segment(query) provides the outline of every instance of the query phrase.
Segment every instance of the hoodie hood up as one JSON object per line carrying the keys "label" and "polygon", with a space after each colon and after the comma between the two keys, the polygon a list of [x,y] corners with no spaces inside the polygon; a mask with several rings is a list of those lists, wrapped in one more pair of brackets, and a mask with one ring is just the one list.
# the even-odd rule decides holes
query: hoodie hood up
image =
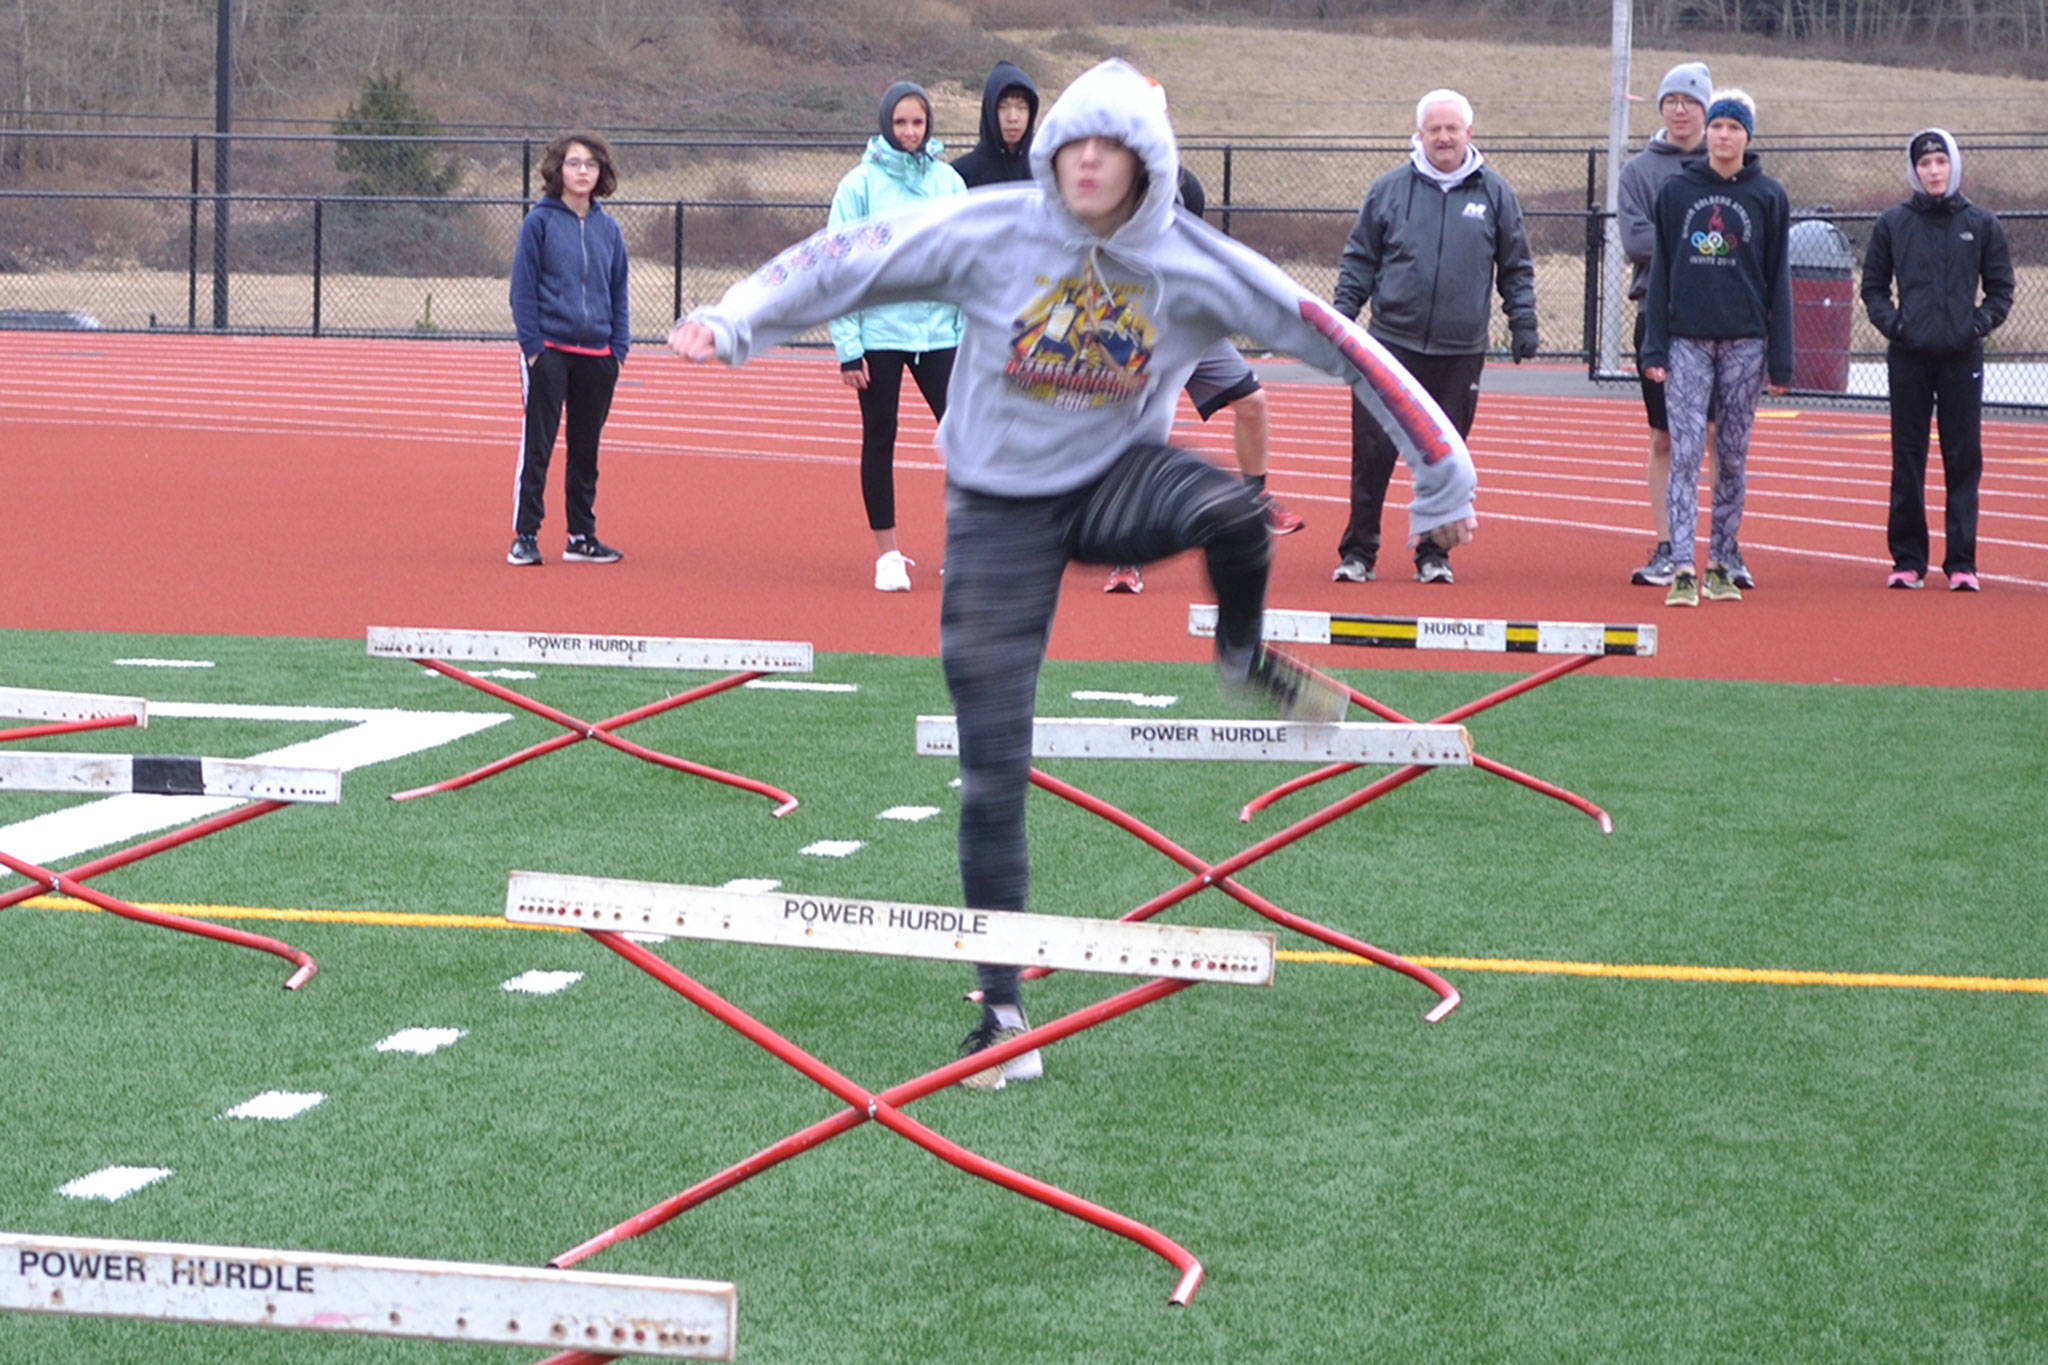
{"label": "hoodie hood up", "polygon": [[915,97],[922,103],[926,114],[927,140],[923,147],[903,155],[927,158],[935,157],[942,149],[931,136],[933,108],[929,93],[915,82],[900,81],[891,84],[883,94],[878,115],[879,135],[887,148],[902,151],[895,142],[893,128],[893,114],[898,104],[906,97]]}
{"label": "hoodie hood up", "polygon": [[1144,197],[1133,214],[1107,241],[1108,248],[1129,247],[1140,251],[1160,241],[1173,219],[1180,177],[1177,149],[1161,89],[1125,62],[1111,58],[1082,74],[1056,100],[1031,143],[1031,173],[1056,221],[1071,230],[1077,243],[1101,241],[1067,210],[1059,194],[1052,161],[1057,151],[1068,143],[1091,136],[1113,138],[1136,153],[1148,177]]}
{"label": "hoodie hood up", "polygon": [[[978,149],[994,155],[1027,157],[1032,136],[1036,130],[1041,106],[1040,95],[1030,76],[1019,67],[1007,61],[999,61],[992,68],[985,82],[981,107]],[[1030,109],[1030,117],[1021,146],[1012,154],[1006,147],[997,116],[997,107],[1002,97],[1013,91],[1024,97]]]}
{"label": "hoodie hood up", "polygon": [[1912,190],[1916,195],[1928,195],[1921,182],[1911,148],[1925,137],[1936,137],[1945,145],[1951,168],[1949,184],[1943,198],[1957,198],[1961,196],[1963,167],[1959,147],[1949,130],[1937,127],[1928,127],[1917,132],[1907,141],[1906,162],[1907,179]]}

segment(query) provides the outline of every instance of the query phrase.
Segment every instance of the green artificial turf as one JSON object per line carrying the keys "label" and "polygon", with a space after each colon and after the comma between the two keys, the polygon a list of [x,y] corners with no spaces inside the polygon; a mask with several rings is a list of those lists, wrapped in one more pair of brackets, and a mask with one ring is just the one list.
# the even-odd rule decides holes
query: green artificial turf
{"label": "green artificial turf", "polygon": [[[2040,993],[1767,985],[1447,969],[1466,1003],[1435,1026],[1422,987],[1380,968],[1291,960],[1270,990],[1198,987],[1049,1049],[1046,1078],[992,1096],[942,1091],[910,1112],[967,1147],[1155,1226],[1203,1258],[1209,1277],[1188,1309],[1166,1307],[1173,1272],[1138,1247],[965,1176],[869,1124],[586,1262],[585,1267],[735,1280],[742,1360],[1568,1358],[2021,1359],[2048,1342],[2048,1220],[2039,1203],[2039,1135],[2048,1124],[2048,999]],[[590,940],[541,931],[229,920],[312,952],[321,975],[289,994],[277,959],[92,913],[26,907],[0,913],[0,1228],[536,1263],[838,1108],[834,1100]],[[1472,719],[1482,752],[1597,799],[1616,819],[1611,837],[1569,808],[1474,770],[1433,773],[1247,871],[1245,882],[1285,907],[1411,956],[2047,978],[2048,759],[2042,693],[1645,681],[1617,660]],[[949,709],[932,660],[824,656],[816,679],[859,684],[856,694],[737,691],[632,728],[639,742],[779,783],[804,803],[779,821],[764,800],[581,744],[461,792],[400,804],[384,798],[557,733],[525,715],[447,746],[347,774],[341,805],[293,807],[95,880],[135,901],[496,917],[510,867],[703,883],[767,876],[791,889],[955,903],[952,765],[911,753],[911,717]],[[501,712],[497,702],[341,641],[11,633],[0,639],[0,682],[190,701]],[[942,1062],[972,1019],[958,970],[934,964],[670,942],[660,953],[860,1082],[879,1089]],[[0,1319],[0,1359],[514,1360],[531,1352],[11,1315]],[[1242,825],[1236,809],[1293,768],[1068,761],[1049,767],[1213,860],[1363,784],[1363,773],[1302,793]],[[1109,917],[1180,880],[1164,858],[1042,792],[1031,799],[1035,909]],[[244,756],[341,728],[340,724],[171,718],[33,747]],[[1174,716],[1225,714],[1205,669],[1168,665],[1049,664],[1040,714],[1135,714],[1124,704],[1071,701],[1075,688],[1178,694]],[[552,668],[518,688],[591,720],[649,701],[667,682],[619,670]],[[1411,715],[1444,712],[1500,679],[1394,670],[1347,676]],[[64,1199],[58,1185],[109,1164],[171,1166],[174,1176],[113,1204]],[[222,1111],[268,1089],[322,1091],[324,1103],[289,1122],[223,1120]],[[1061,975],[1028,988],[1034,1020],[1081,1006],[1127,983]],[[377,1040],[414,1025],[467,1030],[433,1056],[377,1053]],[[1210,891],[1167,918],[1256,928],[1252,915]],[[531,968],[585,972],[561,995],[509,994],[499,983]],[[207,671],[149,672],[109,664],[135,654],[214,660]],[[0,794],[0,827],[76,799]],[[867,841],[845,860],[801,853],[821,838]],[[939,806],[923,823],[876,820],[899,804]]]}

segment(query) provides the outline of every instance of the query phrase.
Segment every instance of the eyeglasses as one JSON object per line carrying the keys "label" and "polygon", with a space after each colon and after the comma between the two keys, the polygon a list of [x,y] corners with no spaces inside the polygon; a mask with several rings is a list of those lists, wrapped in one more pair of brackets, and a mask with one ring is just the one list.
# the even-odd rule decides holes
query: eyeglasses
{"label": "eyeglasses", "polygon": [[578,158],[564,159],[562,164],[565,169],[572,170],[592,170],[599,169],[600,164],[597,160]]}

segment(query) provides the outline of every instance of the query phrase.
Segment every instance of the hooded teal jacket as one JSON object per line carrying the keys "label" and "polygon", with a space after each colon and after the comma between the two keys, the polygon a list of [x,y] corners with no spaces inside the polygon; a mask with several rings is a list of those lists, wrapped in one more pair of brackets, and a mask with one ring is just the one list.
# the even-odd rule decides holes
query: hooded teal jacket
{"label": "hooded teal jacket", "polygon": [[[944,146],[932,138],[916,153],[903,152],[886,135],[895,106],[908,93],[923,97],[919,88],[906,82],[892,85],[884,97],[881,113],[882,134],[870,138],[862,162],[842,179],[835,193],[828,217],[828,229],[942,198],[967,193],[962,178],[939,157]],[[890,350],[923,353],[957,347],[962,327],[960,312],[952,305],[920,301],[868,307],[832,320],[828,328],[841,366],[855,366],[868,351]]]}

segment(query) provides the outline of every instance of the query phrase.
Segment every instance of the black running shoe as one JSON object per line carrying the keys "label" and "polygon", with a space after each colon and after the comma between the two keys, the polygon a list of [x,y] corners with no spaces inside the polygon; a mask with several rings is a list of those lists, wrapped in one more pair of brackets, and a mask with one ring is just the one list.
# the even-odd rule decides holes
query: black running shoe
{"label": "black running shoe", "polygon": [[598,541],[594,535],[573,536],[568,541],[563,554],[564,562],[591,563],[611,563],[619,561],[623,557],[622,552]]}

